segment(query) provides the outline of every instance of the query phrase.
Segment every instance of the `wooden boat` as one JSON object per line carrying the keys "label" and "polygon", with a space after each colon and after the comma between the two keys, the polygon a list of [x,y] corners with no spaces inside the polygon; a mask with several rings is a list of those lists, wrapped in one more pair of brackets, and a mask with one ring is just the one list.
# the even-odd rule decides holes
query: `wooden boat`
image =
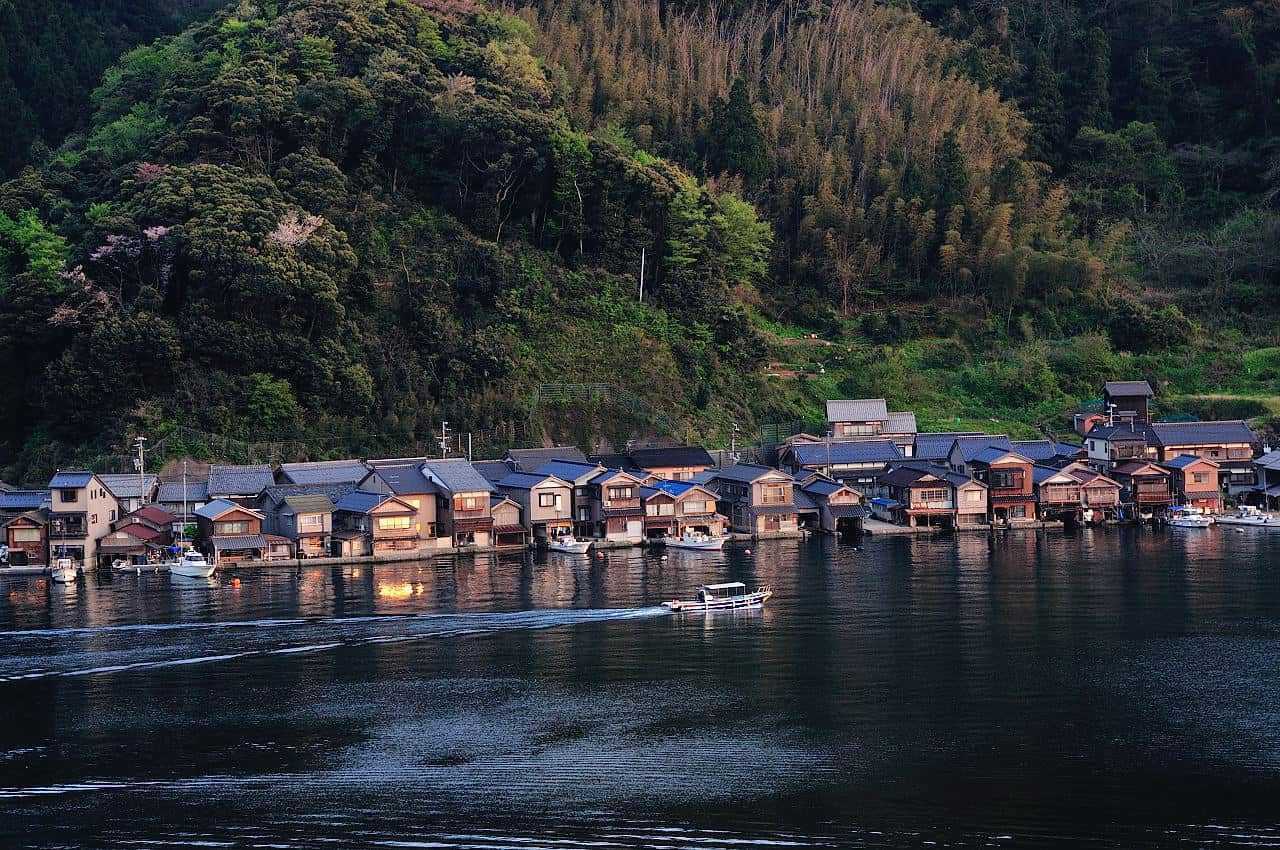
{"label": "wooden boat", "polygon": [[678,537],[667,537],[662,540],[667,547],[683,549],[706,551],[718,551],[722,549],[728,538],[724,536],[716,536],[699,533],[687,533]]}
{"label": "wooden boat", "polygon": [[662,604],[674,612],[693,612],[735,609],[761,606],[774,594],[770,586],[757,587],[755,591],[748,593],[745,584],[738,582],[704,585],[698,590],[695,600],[687,601],[676,599]]}
{"label": "wooden boat", "polygon": [[565,536],[552,538],[547,541],[547,546],[549,550],[573,554],[583,554],[587,552],[592,545],[592,541],[588,539],[581,539],[571,536]]}
{"label": "wooden boat", "polygon": [[73,560],[69,558],[57,558],[50,570],[50,574],[53,581],[59,583],[74,583],[78,578],[78,570]]}

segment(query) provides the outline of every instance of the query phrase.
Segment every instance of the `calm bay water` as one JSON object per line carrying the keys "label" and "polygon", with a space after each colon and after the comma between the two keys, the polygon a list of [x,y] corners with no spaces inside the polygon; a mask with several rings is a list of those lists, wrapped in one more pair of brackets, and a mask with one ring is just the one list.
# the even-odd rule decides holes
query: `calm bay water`
{"label": "calm bay water", "polygon": [[[161,575],[97,576],[69,589],[34,579],[0,578],[0,847],[245,847],[712,848],[842,846],[1280,846],[1280,533],[1125,530],[868,540],[856,547],[829,540],[768,543],[718,554],[612,551],[602,560],[571,556],[480,556],[393,566],[249,573],[199,582]],[[773,584],[778,595],[764,611],[674,617],[653,606],[716,579]]]}

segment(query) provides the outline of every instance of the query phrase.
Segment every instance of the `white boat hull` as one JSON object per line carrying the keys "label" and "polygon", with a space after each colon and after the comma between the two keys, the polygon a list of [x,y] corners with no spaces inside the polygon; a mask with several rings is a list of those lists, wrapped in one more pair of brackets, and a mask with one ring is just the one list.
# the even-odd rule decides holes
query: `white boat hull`
{"label": "white boat hull", "polygon": [[197,565],[185,565],[180,563],[169,566],[169,572],[173,575],[194,578],[206,578],[212,576],[215,570],[215,566],[211,564]]}
{"label": "white boat hull", "polygon": [[1228,516],[1217,518],[1216,522],[1221,525],[1244,527],[1255,527],[1276,530],[1280,530],[1280,518],[1270,517],[1245,517]]}
{"label": "white boat hull", "polygon": [[592,544],[590,540],[582,540],[571,538],[562,538],[549,541],[547,546],[549,550],[559,552],[571,554],[583,554],[587,552]]}
{"label": "white boat hull", "polygon": [[54,582],[59,583],[67,584],[76,582],[78,578],[78,571],[73,568],[69,569],[58,569],[56,568],[51,571],[51,577]]}
{"label": "white boat hull", "polygon": [[729,610],[762,606],[774,593],[770,590],[763,590],[739,596],[701,601],[697,600],[675,600],[663,603],[663,606],[676,613],[691,613],[722,610]]}
{"label": "white boat hull", "polygon": [[1172,519],[1168,521],[1168,526],[1179,528],[1206,528],[1212,525],[1212,520],[1207,517],[1187,517],[1183,518]]}
{"label": "white boat hull", "polygon": [[672,548],[702,551],[718,551],[722,549],[727,539],[726,537],[707,537],[701,538],[680,537],[676,538],[665,538],[664,542],[667,547]]}

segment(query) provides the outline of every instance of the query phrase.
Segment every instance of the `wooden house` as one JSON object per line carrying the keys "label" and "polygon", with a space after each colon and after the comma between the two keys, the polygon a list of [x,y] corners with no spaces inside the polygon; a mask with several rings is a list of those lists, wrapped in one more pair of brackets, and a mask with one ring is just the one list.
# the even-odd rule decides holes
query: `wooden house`
{"label": "wooden house", "polygon": [[818,528],[825,533],[843,535],[859,533],[863,530],[863,521],[870,513],[863,504],[864,498],[862,494],[846,485],[825,476],[815,474],[808,477],[797,486],[818,506]]}
{"label": "wooden house", "polygon": [[584,464],[588,462],[586,455],[576,446],[554,446],[552,447],[525,449],[509,449],[502,460],[512,472],[533,472],[546,463],[553,461],[564,461]]}
{"label": "wooden house", "polygon": [[904,456],[899,446],[889,440],[843,441],[825,440],[817,443],[797,442],[783,447],[779,455],[779,466],[797,477],[809,473],[818,473],[856,488],[871,484],[892,465],[902,461]]}
{"label": "wooden house", "polygon": [[356,490],[342,497],[335,506],[333,521],[334,526],[332,551],[341,556],[382,554],[418,552],[421,530],[417,521],[417,508],[395,495],[374,493]]}
{"label": "wooden house", "polygon": [[925,466],[903,465],[893,468],[879,476],[876,481],[880,495],[895,503],[889,510],[894,522],[912,527],[933,527],[954,528],[956,515],[955,488],[942,468],[932,470]]}
{"label": "wooden house", "polygon": [[418,547],[424,549],[447,548],[453,545],[453,535],[442,530],[439,520],[444,493],[439,485],[424,473],[423,465],[427,458],[395,458],[368,461],[369,472],[359,483],[359,490],[395,496],[415,509],[415,527],[418,533]]}
{"label": "wooden house", "polygon": [[911,457],[917,430],[915,414],[909,411],[889,412],[884,399],[858,399],[854,400],[829,400],[826,404],[829,438],[839,441],[850,441],[867,439],[888,440],[898,446],[902,457]]}
{"label": "wooden house", "polygon": [[1243,420],[1197,422],[1155,423],[1151,426],[1161,462],[1167,462],[1181,455],[1195,455],[1217,463],[1219,470],[1219,485],[1229,495],[1234,497],[1249,491],[1257,484],[1256,470],[1253,464],[1254,450],[1257,437]]}
{"label": "wooden house", "polygon": [[1196,455],[1184,454],[1163,462],[1161,466],[1168,470],[1171,476],[1171,489],[1177,503],[1184,506],[1196,508],[1207,513],[1218,513],[1222,511],[1223,499],[1219,484],[1220,468],[1218,463]]}
{"label": "wooden house", "polygon": [[627,467],[645,471],[660,480],[679,481],[691,480],[697,475],[715,467],[715,462],[706,449],[700,446],[671,446],[632,449],[626,453],[629,463]]}
{"label": "wooden house", "polygon": [[48,513],[43,509],[36,509],[0,520],[3,528],[3,541],[8,547],[8,563],[12,566],[43,566],[49,563]]}
{"label": "wooden house", "polygon": [[1255,460],[1254,465],[1257,483],[1248,495],[1250,501],[1270,510],[1280,509],[1280,449],[1265,454]]}
{"label": "wooden house", "polygon": [[500,492],[490,494],[490,511],[493,521],[493,546],[498,549],[522,549],[528,546],[530,541],[530,533],[523,520],[521,505],[514,499]]}
{"label": "wooden house", "polygon": [[1083,483],[1075,476],[1064,469],[1049,466],[1035,465],[1032,470],[1038,515],[1041,520],[1057,520],[1067,522],[1077,522],[1083,519],[1084,504],[1083,497]]}
{"label": "wooden house", "polygon": [[438,534],[451,540],[454,547],[472,546],[484,549],[493,545],[492,534],[494,523],[490,508],[490,497],[495,487],[463,458],[425,460],[420,466],[423,475],[438,487],[440,492],[437,498],[437,524]]}
{"label": "wooden house", "polygon": [[1119,465],[1113,470],[1112,477],[1123,485],[1122,499],[1135,506],[1139,513],[1161,510],[1171,506],[1174,500],[1171,487],[1171,475],[1169,471],[1151,461],[1137,460]]}
{"label": "wooden house", "polygon": [[987,486],[990,517],[993,521],[1008,524],[1035,519],[1037,506],[1034,487],[1033,464],[1029,459],[1012,450],[1006,450],[996,446],[990,446],[984,450],[976,453],[965,461],[973,476]]}
{"label": "wooden house", "polygon": [[592,479],[605,471],[605,467],[597,463],[568,461],[547,461],[534,472],[543,475],[550,475],[568,483],[572,486],[571,514],[574,534],[581,537],[589,537],[596,536],[596,527],[593,515]]}
{"label": "wooden house", "polygon": [[574,485],[553,475],[537,473],[511,472],[495,484],[499,493],[515,501],[520,509],[523,523],[528,529],[531,542],[541,545],[552,539],[573,534],[572,503]]}
{"label": "wooden house", "polygon": [[156,494],[156,505],[175,516],[176,532],[180,532],[182,527],[195,521],[195,510],[209,501],[207,480],[190,480],[185,481],[162,481],[158,483]]}
{"label": "wooden house", "polygon": [[1121,494],[1123,487],[1120,482],[1103,474],[1082,462],[1074,462],[1061,470],[1081,483],[1082,518],[1087,522],[1096,522],[1119,519],[1122,505]]}
{"label": "wooden house", "polygon": [[651,486],[642,486],[641,495],[644,511],[644,532],[646,539],[659,539],[700,533],[720,537],[725,531],[727,519],[717,512],[717,495],[705,486],[688,481],[655,481]]}
{"label": "wooden house", "polygon": [[945,463],[952,472],[973,477],[974,469],[971,460],[993,448],[1005,451],[1013,451],[1013,446],[1007,435],[984,435],[955,437],[946,456]]}
{"label": "wooden house", "polygon": [[[50,497],[48,536],[51,549],[50,558],[67,557],[88,569],[100,565],[97,549],[98,540],[110,531],[110,525],[119,516],[119,503],[95,473],[82,471],[61,471],[55,474],[49,483]],[[108,565],[111,559],[107,556]]]}
{"label": "wooden house", "polygon": [[796,536],[800,533],[794,495],[795,477],[779,470],[752,464],[741,463],[724,469],[707,471],[700,476],[700,482],[717,493],[718,512],[727,517],[734,531],[760,537]]}
{"label": "wooden house", "polygon": [[154,475],[122,474],[99,474],[99,478],[117,501],[120,513],[131,513],[144,505],[154,503],[158,478]]}
{"label": "wooden house", "polygon": [[262,492],[276,483],[272,468],[268,465],[222,465],[214,464],[209,467],[209,473],[206,485],[206,498],[210,501],[221,499],[232,501],[250,508],[256,504]]}
{"label": "wooden house", "polygon": [[1103,384],[1103,410],[1110,423],[1132,423],[1143,424],[1151,421],[1150,404],[1155,395],[1148,381],[1112,381]]}
{"label": "wooden house", "polygon": [[290,463],[282,464],[274,471],[275,483],[279,485],[294,485],[317,486],[347,484],[356,485],[367,476],[369,469],[362,460],[333,460],[329,461]]}
{"label": "wooden house", "polygon": [[249,560],[265,560],[268,554],[269,544],[263,536],[262,526],[264,518],[262,513],[227,499],[215,499],[195,511],[198,545],[216,563],[222,563]]}
{"label": "wooden house", "polygon": [[619,469],[606,469],[590,479],[591,519],[594,527],[592,536],[606,540],[636,543],[642,542],[644,538],[644,508],[641,498],[641,489],[644,485],[644,480],[636,475]]}
{"label": "wooden house", "polygon": [[1143,423],[1126,422],[1114,424],[1096,425],[1085,437],[1086,459],[1089,465],[1104,473],[1114,470],[1119,466],[1138,461],[1158,461],[1159,453],[1154,433],[1150,425]]}
{"label": "wooden house", "polygon": [[330,554],[335,504],[328,495],[321,493],[301,493],[284,496],[268,510],[264,511],[266,518],[265,528],[269,533],[287,539],[296,557],[324,557]]}

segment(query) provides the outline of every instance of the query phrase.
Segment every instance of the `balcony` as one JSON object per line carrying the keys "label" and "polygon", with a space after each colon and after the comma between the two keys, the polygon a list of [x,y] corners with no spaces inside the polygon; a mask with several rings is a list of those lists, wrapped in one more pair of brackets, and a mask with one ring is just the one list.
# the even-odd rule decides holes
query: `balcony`
{"label": "balcony", "polygon": [[1041,504],[1057,505],[1080,504],[1081,494],[1079,488],[1067,487],[1049,487],[1041,490],[1040,499]]}
{"label": "balcony", "polygon": [[1108,452],[1108,458],[1114,461],[1139,459],[1144,460],[1153,457],[1146,446],[1123,446],[1111,448]]}

